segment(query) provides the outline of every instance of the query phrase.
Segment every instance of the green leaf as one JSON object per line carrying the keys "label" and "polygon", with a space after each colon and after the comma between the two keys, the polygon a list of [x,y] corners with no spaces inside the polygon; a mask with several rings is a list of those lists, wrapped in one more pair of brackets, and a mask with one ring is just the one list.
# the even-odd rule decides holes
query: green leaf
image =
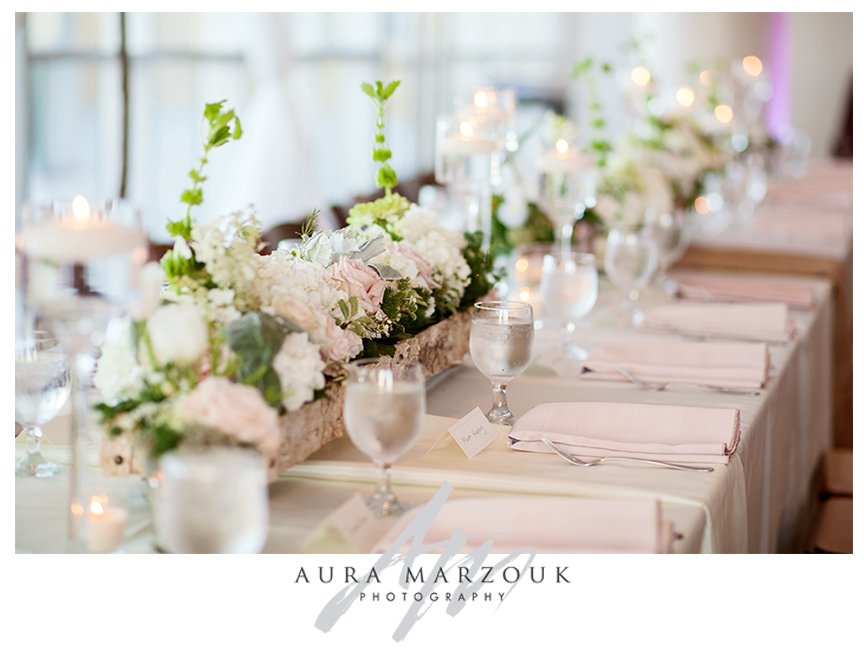
{"label": "green leaf", "polygon": [[385,163],[377,172],[376,182],[378,187],[387,188],[391,188],[396,185],[398,181],[396,173],[394,169],[389,164]]}
{"label": "green leaf", "polygon": [[366,82],[362,82],[360,86],[362,91],[373,100],[377,99],[375,92],[371,84]]}
{"label": "green leaf", "polygon": [[384,147],[382,148],[377,148],[373,149],[373,162],[385,162],[391,158],[392,154],[389,148]]}
{"label": "green leaf", "polygon": [[191,169],[188,174],[191,179],[197,183],[203,182],[207,180],[206,176],[200,175],[196,169]]}
{"label": "green leaf", "polygon": [[180,198],[181,201],[191,206],[201,204],[203,200],[203,191],[199,187],[194,189],[188,189],[183,191]]}
{"label": "green leaf", "polygon": [[167,232],[173,237],[182,237],[188,240],[191,236],[191,225],[184,219],[174,221],[169,221],[167,225]]}
{"label": "green leaf", "polygon": [[605,127],[606,123],[606,121],[602,118],[596,118],[591,121],[593,128],[597,129],[601,129]]}
{"label": "green leaf", "polygon": [[382,98],[386,100],[390,98],[396,89],[397,89],[401,82],[400,80],[396,80],[389,83],[384,89]]}
{"label": "green leaf", "polygon": [[227,100],[222,100],[215,103],[209,103],[205,105],[204,114],[204,118],[210,121],[214,120],[218,116],[221,111],[222,107]]}
{"label": "green leaf", "polygon": [[243,133],[239,117],[235,116],[234,119],[234,129],[232,135],[232,139],[237,140],[242,137]]}

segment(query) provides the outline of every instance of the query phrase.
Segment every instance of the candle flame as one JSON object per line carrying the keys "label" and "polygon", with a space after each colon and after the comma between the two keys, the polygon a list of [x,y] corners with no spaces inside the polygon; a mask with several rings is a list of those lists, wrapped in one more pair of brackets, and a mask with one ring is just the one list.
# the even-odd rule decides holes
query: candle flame
{"label": "candle flame", "polygon": [[555,148],[559,153],[563,154],[568,152],[570,147],[567,141],[563,139],[558,139],[555,144]]}
{"label": "candle flame", "polygon": [[689,86],[682,86],[676,93],[676,98],[679,104],[685,108],[692,106],[695,100],[695,93]]}
{"label": "candle flame", "polygon": [[474,95],[474,103],[477,108],[486,108],[489,103],[489,97],[485,91],[477,91]]}
{"label": "candle flame", "polygon": [[103,514],[105,510],[105,505],[107,502],[107,498],[100,496],[92,496],[90,499],[89,510],[92,515],[98,516]]}
{"label": "candle flame", "polygon": [[523,301],[529,301],[531,297],[531,292],[529,288],[524,288],[520,290],[519,295],[519,299]]}
{"label": "candle flame", "polygon": [[704,86],[709,86],[711,79],[711,74],[709,70],[702,70],[699,75],[699,79],[700,83]]}
{"label": "candle flame", "polygon": [[464,136],[469,136],[473,135],[474,131],[472,125],[468,122],[462,122],[460,125],[460,133]]}
{"label": "candle flame", "polygon": [[695,199],[694,204],[695,209],[698,213],[702,215],[707,214],[710,210],[710,203],[705,196],[700,196]]}
{"label": "candle flame", "polygon": [[524,273],[528,270],[529,266],[529,260],[523,257],[516,261],[515,266],[515,270],[520,273]]}
{"label": "candle flame", "polygon": [[84,222],[90,219],[90,208],[89,203],[85,197],[79,194],[74,197],[71,204],[72,214],[75,220],[79,222]]}
{"label": "candle flame", "polygon": [[714,108],[714,114],[716,118],[720,123],[725,124],[729,123],[732,119],[734,115],[733,109],[728,105],[724,104],[720,104]]}
{"label": "candle flame", "polygon": [[752,77],[758,77],[763,70],[763,64],[760,58],[754,55],[750,55],[743,58],[742,62],[742,66],[745,72]]}
{"label": "candle flame", "polygon": [[70,511],[72,515],[77,517],[82,515],[84,511],[82,505],[78,503],[70,503]]}
{"label": "candle flame", "polygon": [[644,87],[650,83],[651,79],[650,71],[645,66],[638,66],[631,71],[631,79],[636,85]]}

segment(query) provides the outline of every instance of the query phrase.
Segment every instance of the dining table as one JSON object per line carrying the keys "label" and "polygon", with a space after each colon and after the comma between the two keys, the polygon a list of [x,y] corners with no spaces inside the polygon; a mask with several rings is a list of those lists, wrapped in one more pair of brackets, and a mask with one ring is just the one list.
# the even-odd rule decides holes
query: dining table
{"label": "dining table", "polygon": [[[485,410],[491,402],[493,387],[466,356],[462,363],[427,380],[425,421],[419,439],[392,467],[393,488],[403,501],[418,506],[428,501],[446,482],[452,489],[451,500],[526,496],[611,500],[637,497],[655,499],[676,533],[671,549],[675,553],[765,553],[803,550],[815,507],[813,485],[823,453],[831,446],[834,372],[832,352],[836,296],[830,280],[818,277],[782,275],[775,279],[808,288],[813,296],[812,305],[788,311],[795,335],[789,340],[769,342],[769,375],[763,387],[745,394],[676,383],[660,391],[632,382],[593,379],[561,352],[562,329],[548,322],[536,329],[531,366],[508,387],[509,404],[518,417],[538,405],[551,402],[603,402],[736,409],[740,412],[741,441],[727,463],[715,463],[710,473],[689,472],[622,461],[577,468],[552,453],[524,453],[509,448],[506,430],[470,460],[446,431],[477,406]],[[343,436],[284,472],[269,488],[269,531],[264,553],[370,552],[344,541],[336,543],[321,534],[323,521],[357,494],[368,495],[378,478],[378,469]],[[16,551],[23,553],[64,552],[65,546],[69,482],[65,473],[49,479],[15,478]],[[687,340],[680,332],[645,331],[632,325],[622,305],[625,296],[601,278],[597,307],[576,325],[572,336],[589,353],[598,346],[627,342],[649,347],[658,343]],[[117,553],[144,553],[156,550],[145,479],[140,476],[112,477],[98,477],[114,500],[125,505],[130,514]],[[45,456],[58,463],[68,462],[68,414],[62,414],[46,427]],[[657,286],[642,292],[641,308],[682,302]],[[85,461],[97,475],[99,434],[94,432]],[[23,454],[24,440],[17,440],[16,455]],[[388,518],[383,525],[394,526],[397,518]],[[553,532],[556,521],[547,522]]]}

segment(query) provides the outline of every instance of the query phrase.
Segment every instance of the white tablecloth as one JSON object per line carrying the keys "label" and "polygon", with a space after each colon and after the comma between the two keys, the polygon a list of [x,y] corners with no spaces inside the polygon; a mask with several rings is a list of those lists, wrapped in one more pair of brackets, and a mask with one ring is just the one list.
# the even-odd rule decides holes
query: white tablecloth
{"label": "white tablecloth", "polygon": [[[831,398],[831,297],[827,281],[808,278],[819,298],[815,310],[791,312],[800,333],[794,342],[770,345],[772,368],[768,384],[758,397],[724,394],[701,388],[676,388],[660,392],[645,391],[626,383],[590,381],[556,374],[547,366],[535,365],[509,388],[510,405],[517,414],[548,401],[622,401],[740,408],[742,417],[742,441],[729,466],[716,465],[712,474],[697,474],[622,463],[588,468],[572,467],[554,455],[514,452],[505,447],[503,437],[470,462],[454,444],[428,451],[450,424],[476,406],[486,408],[492,396],[489,382],[468,363],[450,372],[429,388],[427,428],[419,442],[393,469],[398,494],[414,504],[427,500],[445,478],[456,487],[451,498],[508,493],[560,494],[589,498],[646,495],[661,499],[664,514],[684,537],[674,543],[675,552],[767,552],[800,548],[801,525],[810,506],[810,481],[822,453],[830,444]],[[371,464],[343,438],[319,452],[309,461],[288,471],[271,489],[271,530],[266,552],[297,552],[316,525],[330,512],[356,492],[368,492],[377,475]],[[16,478],[16,547],[21,551],[52,552],[63,551],[66,476],[50,479]],[[662,336],[631,332],[616,322],[617,292],[604,285],[602,302],[576,335],[584,347],[637,337],[648,344]],[[147,508],[140,496],[141,478],[104,479],[109,493],[122,494],[132,513],[123,550],[130,552],[151,551]],[[538,352],[553,344],[557,334],[548,329],[538,335]],[[49,429],[49,438],[61,441],[66,419],[60,418]],[[47,456],[65,461],[66,448],[57,444],[46,448]],[[648,304],[666,299],[656,295],[647,297]]]}

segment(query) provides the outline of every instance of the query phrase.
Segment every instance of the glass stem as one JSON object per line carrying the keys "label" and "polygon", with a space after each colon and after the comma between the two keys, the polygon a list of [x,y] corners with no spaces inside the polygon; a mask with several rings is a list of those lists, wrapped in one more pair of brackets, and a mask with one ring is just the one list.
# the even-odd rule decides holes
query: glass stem
{"label": "glass stem", "polygon": [[380,464],[381,474],[379,483],[376,490],[378,494],[383,495],[387,498],[392,497],[391,474],[390,470],[392,466],[389,464]]}
{"label": "glass stem", "polygon": [[509,409],[506,392],[507,385],[503,384],[493,383],[493,411],[499,412],[504,411],[508,411]]}
{"label": "glass stem", "polygon": [[27,444],[27,451],[28,455],[35,455],[41,453],[41,441],[43,437],[43,432],[39,426],[27,426],[24,432],[26,436]]}
{"label": "glass stem", "polygon": [[87,519],[85,509],[81,471],[82,453],[81,446],[84,440],[82,429],[88,418],[89,404],[86,389],[89,375],[87,371],[90,366],[88,355],[84,353],[70,353],[71,411],[70,426],[69,505],[68,509],[69,523],[69,531],[67,541],[67,550],[71,553],[87,553]]}
{"label": "glass stem", "polygon": [[570,252],[572,248],[572,240],[574,225],[572,221],[568,221],[563,225],[562,225],[559,231],[560,244],[562,252],[566,254]]}

